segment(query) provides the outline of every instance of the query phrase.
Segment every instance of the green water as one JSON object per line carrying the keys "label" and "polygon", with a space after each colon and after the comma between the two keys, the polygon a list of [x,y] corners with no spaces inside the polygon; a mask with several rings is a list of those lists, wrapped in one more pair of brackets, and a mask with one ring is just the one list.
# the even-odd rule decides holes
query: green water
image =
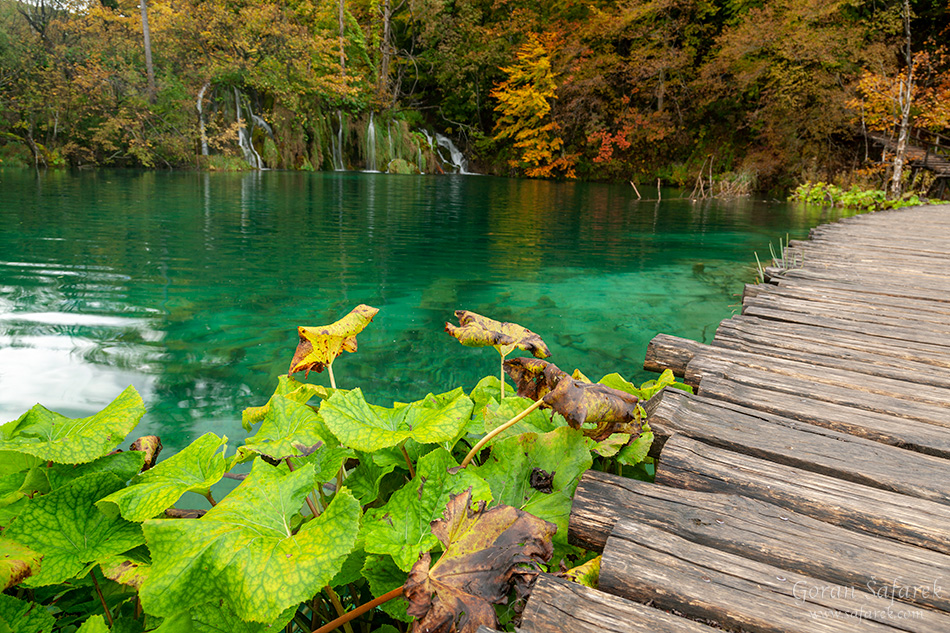
{"label": "green water", "polygon": [[[85,416],[103,407],[129,383],[140,390],[149,412],[137,432],[159,433],[168,448],[177,449],[208,429],[241,441],[240,411],[266,401],[280,373],[286,372],[297,341],[296,326],[329,324],[361,302],[380,308],[380,313],[359,339],[359,352],[342,356],[334,366],[340,387],[360,387],[376,404],[412,400],[460,386],[471,388],[481,376],[498,371],[495,350],[464,348],[442,330],[457,308],[523,324],[543,336],[563,370],[578,368],[594,379],[614,370],[639,381],[649,377],[641,368],[648,341],[659,331],[708,342],[720,321],[736,312],[743,283],[753,279],[754,251],[763,256],[781,236],[802,237],[810,227],[833,218],[817,210],[752,200],[638,202],[631,187],[510,180],[475,176],[395,176],[355,173],[313,174],[274,172],[239,174],[100,172],[42,174],[5,170],[0,171],[0,422],[14,419],[37,402],[69,416]],[[310,380],[327,384],[326,374],[310,374]]]}

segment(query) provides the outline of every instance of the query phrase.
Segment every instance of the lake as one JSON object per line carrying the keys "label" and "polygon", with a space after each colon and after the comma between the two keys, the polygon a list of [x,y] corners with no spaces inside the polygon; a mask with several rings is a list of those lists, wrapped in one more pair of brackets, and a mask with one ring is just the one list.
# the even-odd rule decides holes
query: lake
{"label": "lake", "polygon": [[[130,383],[140,390],[149,412],[135,434],[155,433],[174,451],[209,429],[241,443],[240,411],[265,402],[288,367],[297,342],[297,326],[332,323],[361,302],[381,309],[372,324],[359,336],[359,351],[339,357],[334,367],[339,387],[361,387],[371,402],[411,401],[460,386],[467,390],[499,367],[496,350],[464,348],[442,330],[457,308],[471,310],[496,319],[515,321],[538,333],[550,346],[553,362],[570,373],[576,367],[595,380],[613,371],[639,382],[651,376],[641,369],[648,341],[659,332],[710,342],[720,321],[738,311],[743,284],[754,279],[754,252],[766,260],[769,242],[806,236],[809,227],[838,218],[834,211],[752,199],[699,201],[673,200],[683,193],[665,189],[663,202],[639,201],[631,186],[515,180],[478,176],[405,176],[359,173],[199,173],[102,171],[42,173],[5,169],[0,170],[0,423],[13,419],[37,402],[71,417],[88,415],[102,408]],[[309,381],[329,384],[326,374],[311,373]]]}

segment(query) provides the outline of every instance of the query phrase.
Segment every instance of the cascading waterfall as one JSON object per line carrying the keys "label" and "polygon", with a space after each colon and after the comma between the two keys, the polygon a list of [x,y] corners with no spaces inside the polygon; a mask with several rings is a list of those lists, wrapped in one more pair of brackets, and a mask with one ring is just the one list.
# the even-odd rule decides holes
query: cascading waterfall
{"label": "cascading waterfall", "polygon": [[[467,162],[459,149],[454,144],[450,138],[435,132],[435,138],[437,145],[436,150],[443,163],[448,163],[453,168],[455,173],[462,174],[469,174]],[[449,159],[447,161],[440,148],[443,148],[449,152]]]}
{"label": "cascading waterfall", "polygon": [[343,163],[342,155],[343,137],[343,120],[342,111],[338,109],[338,127],[336,139],[331,139],[331,151],[334,169],[336,171],[344,171],[345,167]]}
{"label": "cascading waterfall", "polygon": [[203,98],[206,91],[210,84],[205,82],[198,94],[196,107],[199,115],[199,125],[201,148],[202,156],[209,156],[208,142],[206,130],[206,126],[203,111]]}
{"label": "cascading waterfall", "polygon": [[252,114],[248,105],[249,118],[246,120],[242,118],[240,94],[236,86],[234,89],[237,121],[238,125],[238,141],[244,155],[245,159],[251,167],[259,170],[263,168],[263,162],[259,155],[251,143],[251,134],[246,124],[249,119],[253,125]]}
{"label": "cascading waterfall", "polygon": [[390,120],[387,125],[388,140],[389,156],[390,161],[397,157],[394,148],[393,136],[392,127],[392,121]]}
{"label": "cascading waterfall", "polygon": [[367,162],[366,163],[366,169],[369,171],[377,171],[376,160],[376,138],[373,112],[371,112],[369,122],[367,129],[366,142],[367,146],[366,151]]}

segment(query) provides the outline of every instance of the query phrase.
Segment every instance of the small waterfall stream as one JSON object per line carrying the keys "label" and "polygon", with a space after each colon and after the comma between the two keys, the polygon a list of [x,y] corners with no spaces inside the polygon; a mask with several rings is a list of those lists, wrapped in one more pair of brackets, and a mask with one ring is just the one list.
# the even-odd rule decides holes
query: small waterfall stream
{"label": "small waterfall stream", "polygon": [[377,171],[376,158],[376,134],[374,120],[374,115],[371,111],[366,137],[366,167],[367,171]]}
{"label": "small waterfall stream", "polygon": [[343,121],[342,110],[337,110],[338,120],[338,128],[336,137],[331,139],[331,150],[333,165],[335,171],[344,171],[345,168],[342,157],[343,135]]}
{"label": "small waterfall stream", "polygon": [[242,118],[241,101],[240,94],[237,88],[234,88],[236,115],[238,126],[238,141],[244,155],[245,159],[252,168],[259,170],[263,168],[263,162],[260,156],[254,148],[251,142],[251,132],[247,124],[250,121],[253,126],[253,115],[248,104],[248,119]]}
{"label": "small waterfall stream", "polygon": [[200,90],[198,94],[196,106],[199,116],[199,125],[201,148],[202,156],[209,156],[208,140],[206,130],[206,126],[203,109],[203,100],[205,92],[210,85],[209,83],[205,83]]}
{"label": "small waterfall stream", "polygon": [[[435,133],[435,140],[437,144],[436,150],[443,163],[446,163],[452,167],[455,173],[462,174],[469,174],[467,161],[460,150],[454,144],[451,139],[439,133]],[[448,161],[440,148],[444,148],[449,154]]]}

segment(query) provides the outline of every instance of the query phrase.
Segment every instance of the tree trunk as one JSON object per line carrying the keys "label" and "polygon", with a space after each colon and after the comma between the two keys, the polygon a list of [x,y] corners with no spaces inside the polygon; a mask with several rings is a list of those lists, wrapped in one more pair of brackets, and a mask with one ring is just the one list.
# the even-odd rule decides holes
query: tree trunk
{"label": "tree trunk", "polygon": [[339,28],[339,56],[341,72],[341,76],[345,78],[346,74],[345,53],[345,0],[339,0],[338,6]]}
{"label": "tree trunk", "polygon": [[148,95],[149,101],[154,103],[156,96],[156,89],[155,78],[152,59],[152,53],[149,28],[147,6],[147,0],[140,0],[141,19],[143,32],[146,68],[148,83]]}
{"label": "tree trunk", "polygon": [[905,80],[901,81],[898,101],[901,114],[901,119],[898,134],[897,146],[895,152],[893,171],[890,192],[891,198],[899,198],[902,192],[902,175],[908,138],[910,129],[910,111],[911,113],[914,72],[914,67],[911,46],[910,11],[909,0],[904,0],[903,12],[905,36],[905,51],[906,73]]}
{"label": "tree trunk", "polygon": [[391,22],[392,10],[390,0],[383,0],[382,7],[383,31],[380,46],[381,57],[378,84],[378,94],[382,99],[387,95],[389,88],[389,78],[391,59],[391,47],[390,43],[391,35]]}

